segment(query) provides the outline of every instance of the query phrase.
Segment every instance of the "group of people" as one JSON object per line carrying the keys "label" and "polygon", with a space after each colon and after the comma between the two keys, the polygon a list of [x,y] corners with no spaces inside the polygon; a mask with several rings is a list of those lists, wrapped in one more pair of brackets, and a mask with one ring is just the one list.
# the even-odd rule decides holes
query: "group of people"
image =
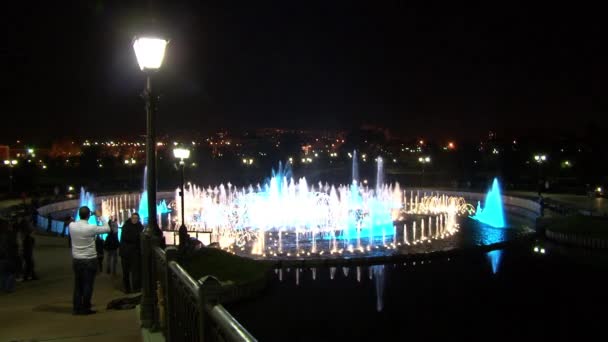
{"label": "group of people", "polygon": [[0,290],[6,292],[13,292],[17,281],[37,280],[38,278],[35,272],[33,255],[35,240],[32,234],[32,228],[27,219],[23,217],[14,222],[4,219],[0,219]]}
{"label": "group of people", "polygon": [[[96,312],[92,310],[91,301],[96,274],[104,271],[108,274],[117,275],[118,257],[120,255],[122,270],[123,284],[125,293],[139,292],[141,288],[141,252],[140,235],[143,230],[143,226],[137,213],[133,213],[130,218],[123,223],[122,232],[119,239],[118,224],[111,216],[107,223],[99,211],[92,212],[87,206],[79,208],[79,221],[70,220],[66,225],[72,257],[72,267],[74,274],[73,315],[88,315]],[[0,291],[12,292],[15,288],[16,282],[20,280],[26,281],[38,279],[34,267],[34,260],[33,255],[35,240],[32,234],[32,226],[25,217],[14,222],[0,218]],[[96,217],[97,224],[89,224],[89,218],[93,213]],[[103,233],[107,235],[102,239]]]}
{"label": "group of people", "polygon": [[[121,258],[123,284],[126,293],[138,292],[141,287],[140,269],[141,265],[140,236],[143,226],[137,213],[133,213],[130,219],[123,223],[120,242],[118,238],[118,224],[112,219],[106,222],[99,210],[95,211],[98,224],[90,224],[89,219],[92,213],[88,207],[84,206],[79,209],[79,221],[69,223],[69,230],[75,278],[73,298],[73,315],[87,315],[95,313],[91,308],[91,300],[96,273],[103,271],[103,260],[106,259],[106,273],[116,275],[117,253]],[[107,234],[105,241],[101,238],[101,234]]]}

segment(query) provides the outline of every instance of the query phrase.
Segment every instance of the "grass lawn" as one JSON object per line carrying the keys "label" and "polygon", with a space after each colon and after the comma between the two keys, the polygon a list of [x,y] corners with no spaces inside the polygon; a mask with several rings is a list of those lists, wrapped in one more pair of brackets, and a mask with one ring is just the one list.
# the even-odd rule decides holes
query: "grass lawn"
{"label": "grass lawn", "polygon": [[232,281],[237,285],[248,283],[259,279],[266,276],[267,273],[271,268],[269,264],[245,258],[231,254],[222,250],[211,248],[205,248],[203,247],[192,255],[179,262],[195,280],[207,275],[212,275],[224,282]]}
{"label": "grass lawn", "polygon": [[597,238],[608,238],[608,220],[604,217],[594,217],[579,215],[575,215],[571,216],[561,217],[554,220],[548,225],[547,229],[553,232],[556,232],[579,235]]}

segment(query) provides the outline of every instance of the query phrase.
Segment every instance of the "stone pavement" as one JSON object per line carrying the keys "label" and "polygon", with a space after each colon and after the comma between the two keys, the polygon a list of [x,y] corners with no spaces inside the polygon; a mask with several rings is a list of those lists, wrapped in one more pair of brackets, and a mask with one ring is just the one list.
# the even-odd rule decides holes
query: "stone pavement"
{"label": "stone pavement", "polygon": [[142,341],[136,310],[105,310],[107,303],[114,299],[124,297],[121,288],[121,278],[100,273],[96,278],[92,302],[97,313],[89,316],[75,316],[71,315],[72,307],[73,274],[71,267],[71,255],[65,238],[36,235],[36,247],[34,253],[36,268],[40,280],[17,283],[15,292],[8,294],[0,293],[0,341],[110,341],[114,342],[125,341]]}

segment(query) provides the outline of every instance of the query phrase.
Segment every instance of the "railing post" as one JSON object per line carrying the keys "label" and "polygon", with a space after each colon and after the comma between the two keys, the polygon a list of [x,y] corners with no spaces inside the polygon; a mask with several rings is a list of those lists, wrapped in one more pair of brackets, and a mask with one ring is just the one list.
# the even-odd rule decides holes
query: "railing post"
{"label": "railing post", "polygon": [[140,317],[142,323],[142,327],[149,329],[155,328],[156,319],[155,314],[156,308],[156,295],[155,290],[156,284],[156,280],[154,276],[154,268],[153,247],[160,245],[157,237],[145,230],[145,231],[141,233],[141,249],[142,257],[141,262],[142,267],[141,272],[142,292]]}
{"label": "railing post", "polygon": [[204,289],[199,282],[198,288],[197,299],[197,306],[199,314],[198,331],[200,341],[206,341],[205,334],[205,322],[207,318],[206,316],[205,307]]}
{"label": "railing post", "polygon": [[203,291],[205,303],[209,304],[212,306],[216,305],[219,301],[219,297],[221,293],[222,286],[218,279],[212,276],[206,276],[198,280],[199,286],[203,288]]}
{"label": "railing post", "polygon": [[169,262],[177,260],[177,249],[174,247],[168,247],[165,251],[166,262],[163,282],[165,291],[165,332],[165,336],[167,341],[171,341],[172,331],[172,325],[170,315],[174,307],[174,295],[175,297],[174,289],[170,285],[170,275]]}
{"label": "railing post", "polygon": [[[221,289],[221,284],[218,279],[212,276],[206,276],[198,280],[199,288],[199,310],[201,317],[204,317],[203,320],[208,320],[206,328],[203,324],[204,330],[200,333],[205,333],[211,327],[210,314],[207,310],[208,307],[213,308],[218,302]],[[201,335],[202,340],[206,340],[208,336],[204,335]]]}

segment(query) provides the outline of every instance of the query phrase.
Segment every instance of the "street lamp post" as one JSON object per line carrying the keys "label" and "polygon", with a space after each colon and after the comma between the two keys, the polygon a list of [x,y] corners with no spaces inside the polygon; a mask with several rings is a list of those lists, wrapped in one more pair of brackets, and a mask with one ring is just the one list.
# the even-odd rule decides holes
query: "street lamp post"
{"label": "street lamp post", "polygon": [[186,247],[189,237],[187,232],[187,228],[185,224],[185,194],[184,190],[185,178],[185,164],[184,160],[189,158],[190,154],[190,150],[183,148],[175,148],[173,151],[174,157],[180,160],[181,176],[180,190],[181,204],[181,224],[179,230],[179,245],[182,249]]}
{"label": "street lamp post", "polygon": [[425,157],[419,157],[418,160],[419,162],[422,166],[422,175],[421,186],[424,186],[425,167],[425,166],[431,162],[431,158],[428,156]]}
{"label": "street lamp post", "polygon": [[152,328],[155,321],[156,304],[156,298],[155,294],[156,284],[151,271],[153,266],[151,262],[153,245],[156,246],[159,242],[162,235],[157,222],[156,197],[156,141],[155,110],[156,98],[152,91],[151,76],[161,67],[164,57],[167,40],[155,37],[135,37],[133,46],[140,69],[146,74],[146,84],[142,96],[145,102],[147,125],[146,148],[147,181],[148,223],[142,235],[142,285],[141,316],[142,326],[146,328]]}
{"label": "street lamp post", "polygon": [[128,175],[129,173],[128,179],[129,177],[128,184],[129,189],[132,185],[133,187],[133,168],[135,167],[136,161],[136,160],[132,158],[130,159],[125,159],[124,163],[128,168]]}
{"label": "street lamp post", "polygon": [[8,168],[9,176],[9,188],[8,193],[11,194],[12,194],[13,190],[13,171],[12,169],[18,164],[18,160],[5,160],[4,163]]}
{"label": "street lamp post", "polygon": [[538,185],[538,196],[541,197],[543,183],[542,185],[542,164],[546,162],[548,157],[544,154],[536,154],[538,155],[534,155],[534,160],[537,162],[538,166],[538,181],[537,179]]}

